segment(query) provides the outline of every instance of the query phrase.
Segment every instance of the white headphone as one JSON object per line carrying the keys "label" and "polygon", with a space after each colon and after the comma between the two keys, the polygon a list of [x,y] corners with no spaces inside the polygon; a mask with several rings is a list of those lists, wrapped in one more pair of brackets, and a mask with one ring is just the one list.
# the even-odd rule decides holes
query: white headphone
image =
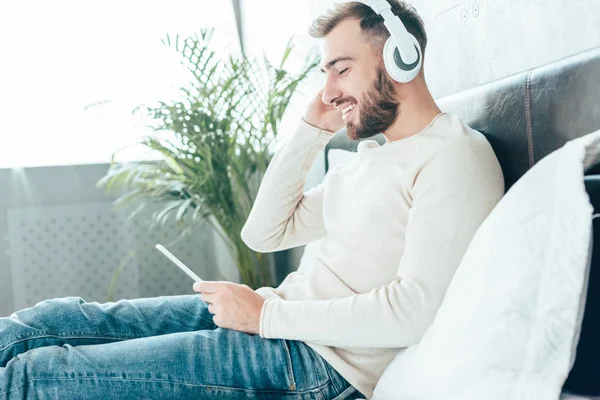
{"label": "white headphone", "polygon": [[385,0],[347,0],[343,2],[356,2],[364,4],[370,7],[376,13],[382,16],[384,20],[384,24],[391,35],[385,43],[383,51],[383,58],[386,69],[390,76],[397,82],[404,83],[411,81],[416,77],[422,66],[422,52],[419,43],[415,37],[409,33],[399,17],[392,13],[390,4]]}

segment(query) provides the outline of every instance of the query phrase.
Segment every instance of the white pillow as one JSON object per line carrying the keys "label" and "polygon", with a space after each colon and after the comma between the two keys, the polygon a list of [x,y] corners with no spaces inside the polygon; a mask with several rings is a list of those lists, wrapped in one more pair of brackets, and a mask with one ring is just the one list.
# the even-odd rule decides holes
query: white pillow
{"label": "white pillow", "polygon": [[584,169],[600,161],[600,130],[568,143],[542,160],[524,175],[505,195],[477,231],[447,291],[446,296],[434,320],[419,344],[400,352],[386,370],[375,388],[373,400],[413,399],[426,400],[557,400],[573,362],[583,313],[587,284],[593,209],[583,183]]}

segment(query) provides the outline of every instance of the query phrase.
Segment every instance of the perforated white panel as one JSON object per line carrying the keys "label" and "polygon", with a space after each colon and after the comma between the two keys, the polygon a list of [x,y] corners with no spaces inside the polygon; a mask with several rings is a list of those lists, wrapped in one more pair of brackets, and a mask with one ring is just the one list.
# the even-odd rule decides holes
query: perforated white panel
{"label": "perforated white panel", "polygon": [[[180,232],[173,222],[158,230],[149,230],[149,212],[127,223],[125,211],[116,210],[111,203],[91,204],[79,204],[51,207],[8,209],[8,244],[12,276],[14,310],[29,307],[46,298],[70,296],[80,296],[89,301],[108,301],[107,294],[111,278],[121,262],[126,262],[114,291],[114,299],[193,293],[191,289],[193,281],[189,278],[153,247],[158,242],[166,246],[176,238]],[[213,237],[209,227],[204,225],[193,237],[186,238],[168,247],[172,252],[199,275],[208,279],[220,279],[214,266]]]}

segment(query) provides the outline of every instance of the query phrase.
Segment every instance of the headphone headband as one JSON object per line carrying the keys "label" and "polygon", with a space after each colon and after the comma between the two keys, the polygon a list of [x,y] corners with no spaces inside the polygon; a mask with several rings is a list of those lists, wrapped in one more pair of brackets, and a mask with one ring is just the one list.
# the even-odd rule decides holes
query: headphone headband
{"label": "headphone headband", "polygon": [[399,17],[392,13],[390,3],[385,0],[353,0],[351,1],[361,3],[368,6],[376,13],[382,16],[384,20],[384,24],[395,42],[401,57],[405,64],[411,64],[418,60],[419,55],[415,48],[409,33]]}
{"label": "headphone headband", "polygon": [[400,18],[394,14],[391,9],[391,4],[385,0],[342,0],[337,3],[357,2],[366,5],[383,18],[386,28],[390,34],[390,37],[385,44],[383,52],[383,58],[387,71],[393,79],[399,82],[408,82],[415,78],[421,68],[422,60],[422,55],[419,43],[413,35],[409,33]]}

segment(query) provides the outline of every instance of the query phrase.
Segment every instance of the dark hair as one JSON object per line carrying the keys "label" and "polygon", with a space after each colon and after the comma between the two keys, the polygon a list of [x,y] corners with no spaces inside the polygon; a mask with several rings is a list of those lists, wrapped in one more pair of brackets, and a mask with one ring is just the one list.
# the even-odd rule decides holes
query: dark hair
{"label": "dark hair", "polygon": [[[324,15],[320,16],[314,20],[309,30],[309,36],[316,38],[322,38],[329,34],[340,22],[352,18],[360,20],[360,25],[361,29],[368,39],[371,40],[373,45],[382,47],[385,42],[390,35],[384,24],[383,17],[375,13],[369,6],[356,2],[339,3],[327,11]],[[424,23],[413,7],[400,0],[386,0],[390,3],[393,14],[400,17],[408,32],[415,36],[420,45],[423,54],[424,56],[427,43],[427,37],[424,27]]]}

